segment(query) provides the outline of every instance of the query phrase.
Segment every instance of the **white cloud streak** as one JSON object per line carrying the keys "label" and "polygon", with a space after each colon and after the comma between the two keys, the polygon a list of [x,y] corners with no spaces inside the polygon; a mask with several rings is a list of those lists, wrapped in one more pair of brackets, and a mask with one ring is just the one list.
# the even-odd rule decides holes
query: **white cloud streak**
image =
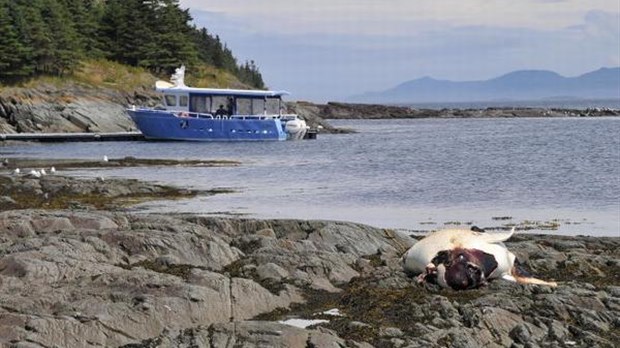
{"label": "white cloud streak", "polygon": [[181,0],[182,7],[189,7],[198,26],[204,26],[227,42],[238,58],[256,60],[269,86],[278,89],[291,89],[297,98],[321,101],[332,100],[367,91],[386,89],[404,81],[428,75],[438,78],[457,80],[487,79],[518,69],[549,69],[568,76],[574,76],[604,66],[617,66],[620,61],[620,1],[616,0],[331,0],[262,0],[231,0],[212,2],[193,0]]}
{"label": "white cloud streak", "polygon": [[616,0],[445,0],[297,0],[233,0],[206,2],[202,0],[181,0],[182,6],[203,11],[218,12],[234,20],[243,22],[255,32],[274,32],[295,34],[310,33],[401,35],[405,32],[416,32],[439,26],[450,27],[473,26],[516,27],[547,30],[563,28],[580,22],[586,13],[595,10],[620,13],[620,2]]}

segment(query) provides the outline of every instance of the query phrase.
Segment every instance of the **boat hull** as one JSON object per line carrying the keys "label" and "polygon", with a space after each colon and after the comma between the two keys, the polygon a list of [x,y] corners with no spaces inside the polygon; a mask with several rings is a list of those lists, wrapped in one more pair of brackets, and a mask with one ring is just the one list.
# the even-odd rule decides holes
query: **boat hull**
{"label": "boat hull", "polygon": [[190,117],[180,117],[171,112],[146,109],[131,109],[127,112],[146,139],[197,141],[280,141],[288,138],[280,120],[271,118],[227,118],[223,119],[207,117],[201,118],[194,114]]}

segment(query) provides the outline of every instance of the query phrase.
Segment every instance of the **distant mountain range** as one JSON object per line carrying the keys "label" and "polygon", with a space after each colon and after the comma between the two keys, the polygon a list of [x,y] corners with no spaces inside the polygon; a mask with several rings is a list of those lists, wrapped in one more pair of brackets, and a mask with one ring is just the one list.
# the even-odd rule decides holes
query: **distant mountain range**
{"label": "distant mountain range", "polygon": [[393,88],[384,91],[370,92],[348,98],[349,102],[374,103],[397,103],[401,104],[416,103],[424,103],[497,101],[523,101],[547,99],[620,99],[620,67],[604,68],[575,77],[565,77],[551,71],[539,70],[527,70],[515,71],[493,79],[481,81],[468,81],[458,82],[446,80],[437,80],[430,77],[425,77],[405,82]]}

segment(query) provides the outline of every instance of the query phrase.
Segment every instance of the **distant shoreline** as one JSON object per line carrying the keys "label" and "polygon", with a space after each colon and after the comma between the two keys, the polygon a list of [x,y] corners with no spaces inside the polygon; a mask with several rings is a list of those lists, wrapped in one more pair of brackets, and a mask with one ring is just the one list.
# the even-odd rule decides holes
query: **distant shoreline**
{"label": "distant shoreline", "polygon": [[325,104],[316,104],[303,101],[289,104],[289,111],[294,112],[312,123],[321,124],[323,120],[336,119],[405,119],[428,118],[530,118],[591,117],[620,117],[620,109],[616,109],[604,107],[597,107],[581,109],[565,108],[519,107],[456,108],[443,108],[439,109],[427,108],[421,108],[413,106],[384,105],[380,104],[362,104],[335,102],[329,102]]}
{"label": "distant shoreline", "polygon": [[475,109],[498,108],[534,108],[557,109],[585,110],[588,109],[620,109],[620,98],[618,99],[550,99],[528,100],[508,100],[486,101],[467,101],[445,102],[423,102],[397,103],[392,105],[427,109]]}

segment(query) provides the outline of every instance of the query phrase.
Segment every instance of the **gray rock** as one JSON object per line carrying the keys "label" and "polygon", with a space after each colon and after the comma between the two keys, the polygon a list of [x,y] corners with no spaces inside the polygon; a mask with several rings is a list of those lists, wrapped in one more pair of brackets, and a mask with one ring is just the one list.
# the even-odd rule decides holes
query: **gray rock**
{"label": "gray rock", "polygon": [[[507,247],[514,245],[533,262],[541,261],[541,278],[555,278],[561,284],[555,289],[498,280],[479,290],[456,292],[418,283],[404,274],[397,258],[410,242],[386,230],[348,223],[317,221],[230,219],[191,216],[159,215],[81,211],[10,210],[0,213],[0,345],[29,345],[76,347],[88,345],[115,346],[131,345],[173,347],[269,346],[280,347],[332,346],[465,347],[487,346],[562,347],[572,340],[578,346],[613,347],[620,324],[620,308],[614,271],[620,248],[620,238],[553,237],[576,243],[561,243],[561,252],[545,241],[551,237],[520,236]],[[314,329],[299,329],[276,323],[282,316],[294,316],[330,320]],[[327,316],[320,313],[330,308],[339,308],[343,317]],[[542,242],[554,262],[536,254]],[[566,269],[585,270],[581,279]],[[554,267],[544,268],[543,263],[556,263]]]}
{"label": "gray rock", "polygon": [[531,334],[527,326],[523,323],[517,325],[511,330],[509,334],[512,339],[516,342],[521,344],[525,344],[531,340]]}
{"label": "gray rock", "polygon": [[288,277],[288,272],[281,267],[273,263],[268,263],[263,265],[259,265],[256,269],[257,274],[260,279],[268,279],[278,281]]}
{"label": "gray rock", "polygon": [[[0,129],[3,133],[26,132],[112,132],[127,131],[135,128],[134,124],[128,116],[125,110],[126,105],[136,103],[134,96],[122,92],[89,87],[81,85],[69,84],[62,87],[57,87],[49,85],[41,85],[35,88],[28,89],[20,88],[6,88],[0,94]],[[147,100],[159,99],[154,92],[148,93]]]}
{"label": "gray rock", "polygon": [[10,197],[8,196],[0,196],[0,205],[8,206],[12,206],[16,205],[16,201]]}
{"label": "gray rock", "polygon": [[380,333],[381,336],[392,337],[402,337],[404,334],[402,330],[398,328],[392,327],[388,327],[384,328],[381,328]]}
{"label": "gray rock", "polygon": [[256,234],[261,236],[273,238],[276,238],[276,234],[275,233],[272,229],[268,228],[264,229],[263,229],[256,232]]}

